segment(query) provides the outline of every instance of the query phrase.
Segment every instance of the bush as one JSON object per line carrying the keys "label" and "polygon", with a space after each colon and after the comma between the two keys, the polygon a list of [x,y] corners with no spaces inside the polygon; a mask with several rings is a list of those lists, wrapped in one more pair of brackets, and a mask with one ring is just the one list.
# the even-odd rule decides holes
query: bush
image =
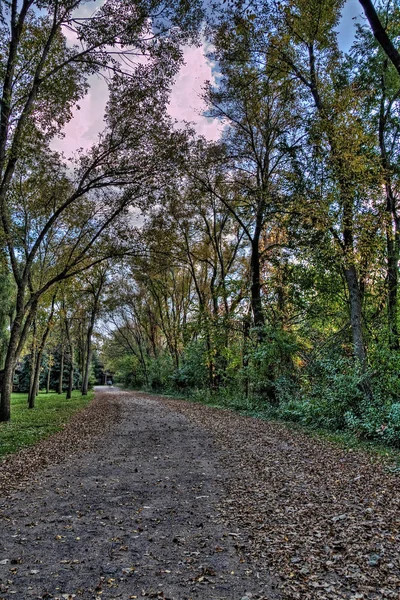
{"label": "bush", "polygon": [[397,403],[393,403],[388,412],[387,418],[387,422],[381,426],[379,433],[388,444],[398,447],[400,447],[400,402],[395,402]]}
{"label": "bush", "polygon": [[304,374],[296,378],[284,377],[279,378],[275,383],[276,394],[279,399],[279,404],[277,408],[277,416],[283,419],[296,421],[308,426],[314,426],[332,430],[340,430],[346,428],[347,424],[346,415],[351,411],[358,415],[358,408],[363,398],[362,386],[365,376],[362,372],[360,367],[350,360],[341,358],[336,360],[322,359],[314,362]]}
{"label": "bush", "polygon": [[397,402],[385,407],[363,403],[359,416],[350,411],[346,415],[346,421],[347,427],[361,439],[372,439],[379,440],[386,444],[391,446],[400,447],[400,403]]}

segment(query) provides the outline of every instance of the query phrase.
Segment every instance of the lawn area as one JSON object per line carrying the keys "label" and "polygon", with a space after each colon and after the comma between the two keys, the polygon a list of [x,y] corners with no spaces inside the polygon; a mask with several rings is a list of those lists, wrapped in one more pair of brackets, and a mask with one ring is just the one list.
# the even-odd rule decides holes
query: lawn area
{"label": "lawn area", "polygon": [[27,409],[27,394],[19,393],[12,394],[11,421],[7,423],[0,423],[0,457],[15,452],[24,447],[32,445],[41,439],[59,431],[72,415],[74,413],[88,404],[93,397],[93,391],[83,398],[79,391],[74,391],[71,400],[66,400],[65,394],[59,395],[55,393],[39,393],[34,410]]}

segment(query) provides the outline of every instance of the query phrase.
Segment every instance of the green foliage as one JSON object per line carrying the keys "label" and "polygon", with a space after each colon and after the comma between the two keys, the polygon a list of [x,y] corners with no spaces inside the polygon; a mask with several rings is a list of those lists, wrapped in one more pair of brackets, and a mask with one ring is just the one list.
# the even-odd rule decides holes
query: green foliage
{"label": "green foliage", "polygon": [[149,362],[148,373],[148,380],[147,389],[154,391],[161,391],[164,389],[169,389],[170,385],[170,379],[173,368],[171,357],[165,351],[156,358],[153,357]]}
{"label": "green foliage", "polygon": [[[221,77],[206,92],[209,114],[223,122],[222,140],[211,145],[191,131],[185,132],[173,150],[179,157],[175,171],[164,178],[167,182],[143,208],[146,220],[140,234],[146,257],[129,258],[115,284],[111,316],[114,327],[104,348],[104,360],[125,385],[185,394],[195,400],[295,422],[308,428],[321,429],[394,445],[399,443],[400,362],[398,302],[399,226],[398,213],[399,156],[398,77],[368,31],[361,24],[352,53],[344,57],[338,46],[337,27],[345,1],[287,0],[276,3],[256,3],[258,9],[240,14],[239,3],[223,7],[210,26],[213,56],[218,62]],[[109,106],[120,122],[121,89],[116,85]],[[399,31],[398,12],[387,9],[392,35]],[[158,92],[148,101],[157,105]],[[130,92],[123,101],[132,105]]]}
{"label": "green foliage", "polygon": [[145,378],[138,359],[136,357],[125,354],[125,355],[117,359],[110,361],[110,369],[115,372],[115,382],[127,388],[137,389],[145,386]]}
{"label": "green foliage", "polygon": [[266,330],[263,342],[255,345],[249,356],[249,361],[248,376],[252,383],[252,390],[254,395],[263,397],[268,401],[275,403],[279,402],[279,394],[286,394],[292,386],[292,382],[295,377],[295,364],[300,348],[295,336],[291,333],[283,330],[278,327],[274,329],[272,328]]}
{"label": "green foliage", "polygon": [[171,383],[177,390],[194,389],[201,389],[207,387],[208,380],[207,363],[207,357],[205,345],[203,340],[194,340],[186,348],[182,357],[181,366],[172,373],[171,378]]}

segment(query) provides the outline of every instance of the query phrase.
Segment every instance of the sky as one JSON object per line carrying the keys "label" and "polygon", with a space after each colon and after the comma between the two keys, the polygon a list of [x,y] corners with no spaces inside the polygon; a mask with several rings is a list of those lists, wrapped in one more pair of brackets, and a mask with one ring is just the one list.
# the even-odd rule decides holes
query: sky
{"label": "sky", "polygon": [[[180,70],[172,90],[169,110],[170,116],[179,121],[189,121],[194,123],[197,132],[210,140],[216,140],[220,135],[220,127],[216,122],[206,118],[202,113],[206,107],[201,97],[203,87],[206,81],[214,81],[214,75],[212,65],[205,55],[205,45],[198,47],[186,47],[184,53],[185,63]],[[88,149],[96,140],[98,134],[104,127],[103,119],[105,106],[107,101],[107,87],[105,82],[101,77],[93,76],[90,81],[90,88],[84,99],[79,103],[80,109],[75,111],[72,119],[66,126],[64,130],[64,137],[55,139],[52,145],[55,150],[62,152],[69,158],[78,148]],[[339,43],[344,52],[350,47],[354,34],[354,18],[359,17],[361,13],[361,8],[358,0],[347,0],[339,27]],[[103,0],[98,0],[82,6],[79,16],[89,16]]]}

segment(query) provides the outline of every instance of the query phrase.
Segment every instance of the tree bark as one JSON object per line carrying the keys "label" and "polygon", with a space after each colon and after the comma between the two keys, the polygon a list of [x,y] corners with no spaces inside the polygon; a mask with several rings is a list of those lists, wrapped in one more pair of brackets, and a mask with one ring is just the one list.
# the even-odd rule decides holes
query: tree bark
{"label": "tree bark", "polygon": [[91,308],[89,325],[86,337],[86,353],[84,361],[84,371],[81,390],[83,395],[87,395],[88,391],[89,377],[90,367],[92,356],[92,336],[99,307],[101,294],[106,281],[106,271],[104,268],[99,274],[97,282],[92,284],[91,288],[91,292],[93,296],[93,303]]}
{"label": "tree bark", "polygon": [[44,350],[51,327],[54,311],[55,304],[56,294],[54,294],[52,300],[51,309],[49,317],[42,338],[39,349],[37,353],[35,368],[34,381],[32,387],[29,392],[28,399],[28,408],[33,409],[35,405],[35,399],[37,395],[39,386],[39,378],[42,358]]}
{"label": "tree bark", "polygon": [[92,337],[94,326],[95,316],[92,311],[91,319],[87,334],[86,347],[86,353],[84,365],[84,369],[82,383],[82,387],[81,392],[83,396],[87,395],[88,391],[89,378],[90,368],[92,356]]}
{"label": "tree bark", "polygon": [[0,422],[6,422],[10,420],[10,410],[13,381],[14,372],[17,358],[17,351],[23,316],[20,313],[14,320],[10,333],[10,337],[4,366],[2,383],[1,388],[0,415]]}
{"label": "tree bark", "polygon": [[349,295],[350,312],[352,335],[354,354],[364,369],[366,366],[366,352],[364,344],[364,337],[362,323],[362,311],[360,295],[359,283],[356,269],[354,265],[350,265],[344,269]]}
{"label": "tree bark", "polygon": [[386,54],[393,64],[400,75],[400,54],[395,47],[386,32],[378,16],[371,0],[359,0],[360,3],[370,24],[374,36]]}
{"label": "tree bark", "polygon": [[74,371],[73,354],[73,350],[71,345],[70,349],[71,353],[71,359],[69,375],[68,380],[68,387],[66,397],[66,399],[71,399],[72,395],[74,380]]}
{"label": "tree bark", "polygon": [[73,346],[71,336],[70,325],[67,317],[65,323],[66,332],[70,355],[70,369],[68,379],[68,386],[67,390],[66,399],[71,399],[74,382],[74,357]]}
{"label": "tree bark", "polygon": [[41,364],[41,361],[43,353],[43,349],[39,348],[34,365],[32,365],[33,369],[33,381],[29,391],[28,398],[28,408],[32,410],[35,406],[35,401],[37,394]]}
{"label": "tree bark", "polygon": [[60,373],[59,377],[57,393],[62,395],[63,389],[63,385],[64,365],[64,356],[65,348],[64,350],[64,345],[63,343],[61,351],[60,364]]}
{"label": "tree bark", "polygon": [[46,389],[46,393],[49,394],[50,390],[50,385],[51,371],[51,367],[49,363],[48,368],[47,374]]}
{"label": "tree bark", "polygon": [[261,226],[257,225],[251,244],[251,303],[254,323],[255,327],[259,329],[258,334],[258,339],[261,341],[264,337],[262,329],[265,327],[265,319],[262,304],[261,296],[260,267],[260,255],[259,246],[261,231]]}
{"label": "tree bark", "polygon": [[35,377],[35,371],[37,351],[37,343],[36,336],[37,332],[36,323],[36,318],[33,323],[32,341],[31,354],[31,368],[29,385],[28,394],[28,398],[31,394],[33,389]]}

